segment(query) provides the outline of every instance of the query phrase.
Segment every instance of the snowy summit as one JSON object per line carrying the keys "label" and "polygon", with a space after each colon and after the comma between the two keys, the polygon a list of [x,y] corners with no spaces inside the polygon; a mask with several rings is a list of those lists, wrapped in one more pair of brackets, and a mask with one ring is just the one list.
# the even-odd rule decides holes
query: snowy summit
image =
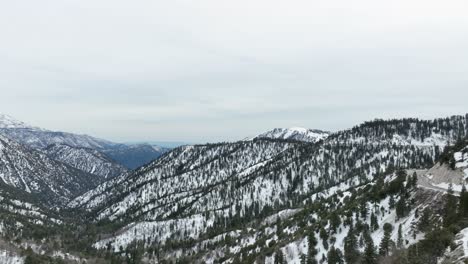
{"label": "snowy summit", "polygon": [[326,138],[330,135],[330,132],[314,129],[310,129],[299,127],[292,127],[290,128],[276,128],[272,130],[266,132],[255,137],[256,138],[286,139],[293,140],[315,143]]}
{"label": "snowy summit", "polygon": [[21,121],[17,120],[10,116],[5,114],[0,113],[0,128],[12,129],[13,128],[33,128],[33,127]]}

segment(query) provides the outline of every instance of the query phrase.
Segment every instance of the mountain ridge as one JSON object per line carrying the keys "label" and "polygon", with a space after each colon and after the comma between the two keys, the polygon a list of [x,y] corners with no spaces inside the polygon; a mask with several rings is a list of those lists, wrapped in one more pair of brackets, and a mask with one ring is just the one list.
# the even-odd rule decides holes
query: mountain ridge
{"label": "mountain ridge", "polygon": [[[128,175],[117,183],[100,187],[113,195],[106,197],[99,192],[90,192],[73,200],[72,207],[86,208],[94,221],[108,221],[119,223],[119,235],[94,243],[95,247],[103,249],[111,245],[116,252],[128,246],[131,241],[145,239],[149,244],[202,239],[213,232],[234,228],[242,229],[241,224],[261,219],[277,211],[293,209],[357,188],[361,188],[373,182],[375,178],[396,168],[412,168],[429,169],[438,158],[446,145],[456,140],[460,134],[465,135],[466,118],[459,116],[432,120],[406,119],[367,122],[350,129],[334,133],[324,140],[311,143],[278,139],[258,138],[250,141],[189,146],[175,149],[156,161],[140,169],[137,173]],[[265,150],[268,155],[252,163],[254,157],[261,157]],[[276,145],[278,149],[269,148]]]}
{"label": "mountain ridge", "polygon": [[266,138],[275,139],[294,140],[314,143],[327,138],[331,133],[331,132],[324,131],[316,129],[310,129],[299,127],[293,127],[289,128],[275,128],[263,133],[256,136],[253,138]]}
{"label": "mountain ridge", "polygon": [[193,145],[175,148],[136,170],[111,178],[71,200],[61,211],[65,215],[60,217],[67,235],[59,238],[71,246],[80,241],[81,251],[117,264],[130,260],[136,263],[309,263],[362,263],[367,257],[370,263],[401,263],[401,259],[418,259],[431,263],[440,258],[455,264],[458,259],[468,259],[468,254],[464,254],[463,243],[468,240],[468,226],[464,224],[462,207],[464,196],[463,185],[468,177],[468,141],[462,141],[468,134],[468,119],[465,115],[429,120],[423,120],[412,118],[368,121],[348,129],[336,132],[314,143],[288,139],[255,138],[247,141]]}
{"label": "mountain ridge", "polygon": [[145,164],[154,159],[155,159],[168,150],[167,148],[152,146],[148,144],[130,144],[117,143],[102,139],[97,138],[87,135],[56,131],[52,131],[36,127],[31,126],[23,122],[6,115],[0,113],[0,133],[20,143],[41,151],[49,147],[57,144],[62,145],[67,145],[76,148],[87,148],[96,150],[103,153],[128,169],[134,169]]}

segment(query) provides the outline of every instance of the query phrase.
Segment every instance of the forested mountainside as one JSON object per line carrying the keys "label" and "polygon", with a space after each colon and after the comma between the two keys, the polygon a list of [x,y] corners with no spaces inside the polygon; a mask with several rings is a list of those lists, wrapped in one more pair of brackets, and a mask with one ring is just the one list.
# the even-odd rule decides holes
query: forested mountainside
{"label": "forested mountainside", "polygon": [[352,129],[332,134],[324,140],[314,144],[266,139],[230,143],[194,146],[178,148],[158,160],[119,180],[117,184],[106,184],[75,199],[70,205],[75,208],[85,208],[96,221],[112,221],[119,229],[118,234],[97,242],[95,246],[99,248],[109,248],[117,252],[129,246],[133,246],[135,241],[144,241],[146,246],[165,245],[172,248],[169,254],[183,254],[188,244],[206,237],[222,236],[228,230],[243,230],[243,225],[266,217],[282,210],[296,210],[315,203],[319,197],[326,196],[372,184],[376,177],[386,175],[395,168],[428,169],[437,160],[445,145],[466,135],[466,117],[456,116],[450,118],[428,121],[412,119],[367,122]]}
{"label": "forested mountainside", "polygon": [[[468,220],[467,197],[463,187],[468,177],[467,117],[456,116],[448,118],[429,120],[407,119],[370,121],[348,130],[332,133],[328,137],[314,143],[292,140],[261,138],[245,141],[180,147],[168,152],[158,159],[134,171],[114,177],[69,202],[67,208],[43,213],[62,222],[29,228],[51,230],[63,229],[63,235],[58,234],[48,246],[62,253],[52,254],[33,249],[29,251],[22,243],[9,240],[9,246],[17,248],[18,254],[26,260],[34,259],[38,263],[50,263],[66,253],[71,253],[69,263],[180,263],[437,263],[443,261],[459,264],[467,259],[466,247]],[[31,239],[33,245],[42,245],[46,235],[40,234]],[[21,233],[16,230],[15,239],[21,238]]]}
{"label": "forested mountainside", "polygon": [[127,172],[126,168],[118,164],[104,154],[94,149],[78,147],[73,147],[62,144],[53,144],[46,147],[43,151],[51,158],[62,162],[88,173],[96,175],[103,180],[115,177]]}
{"label": "forested mountainside", "polygon": [[[168,150],[168,149],[156,146],[152,146],[148,144],[125,144],[117,143],[85,135],[80,135],[66,132],[52,131],[32,126],[4,114],[0,114],[0,134],[36,150],[42,150],[46,149],[52,145],[58,145],[81,149],[86,148],[101,152],[119,164],[129,169],[133,169],[146,164],[150,161],[155,159]],[[69,161],[68,153],[63,157],[54,156],[60,160]],[[86,154],[78,159],[83,160],[90,156]],[[101,170],[107,170],[108,163],[105,163]],[[72,159],[71,167],[76,165],[76,159]],[[80,151],[74,151],[75,154]],[[89,163],[94,161],[85,161]]]}
{"label": "forested mountainside", "polygon": [[309,129],[297,127],[293,127],[291,128],[276,128],[261,134],[255,137],[256,139],[263,138],[275,139],[294,140],[315,143],[328,137],[332,133],[324,131],[315,129]]}
{"label": "forested mountainside", "polygon": [[0,135],[0,177],[1,183],[10,186],[28,193],[35,194],[44,202],[50,205],[62,204],[85,191],[96,186],[101,180],[91,174],[82,171],[50,158],[44,153],[29,148]]}

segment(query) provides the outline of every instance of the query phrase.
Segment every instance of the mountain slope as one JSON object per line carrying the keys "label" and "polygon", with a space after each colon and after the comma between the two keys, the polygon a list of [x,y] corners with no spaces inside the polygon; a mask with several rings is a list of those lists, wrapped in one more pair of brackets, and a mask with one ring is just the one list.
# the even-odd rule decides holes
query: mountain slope
{"label": "mountain slope", "polygon": [[325,139],[332,133],[328,132],[319,130],[309,129],[297,127],[293,127],[291,128],[276,128],[270,131],[261,134],[255,137],[256,138],[282,139],[287,140],[294,140],[314,143],[321,140]]}
{"label": "mountain slope", "polygon": [[466,118],[456,116],[448,119],[426,120],[409,119],[367,122],[352,129],[332,134],[327,139],[315,144],[293,143],[281,140],[259,139],[251,141],[183,147],[173,150],[158,160],[123,178],[114,184],[108,184],[75,199],[70,205],[75,208],[86,208],[95,219],[110,220],[120,225],[119,235],[96,243],[96,247],[102,248],[111,243],[117,251],[120,246],[126,247],[135,239],[146,239],[149,244],[202,239],[208,235],[221,234],[222,230],[232,230],[252,221],[256,221],[279,210],[293,209],[316,201],[321,196],[328,197],[342,191],[366,185],[379,175],[396,167],[411,168],[428,168],[435,162],[445,145],[465,133]]}
{"label": "mountain slope", "polygon": [[[116,186],[110,186],[111,190],[105,192],[115,192],[116,198],[120,195],[131,194],[131,197],[121,197],[130,201],[121,201],[126,204],[125,208],[132,206],[140,207],[140,203],[133,203],[137,197],[142,196],[141,202],[146,203],[147,201],[164,197],[158,201],[165,207],[158,210],[162,212],[166,209],[167,214],[179,208],[170,208],[173,202],[179,201],[190,204],[201,194],[208,192],[210,188],[220,189],[226,181],[230,182],[235,180],[240,175],[248,175],[249,172],[259,168],[266,162],[280,153],[300,143],[276,142],[265,140],[256,140],[251,142],[240,142],[229,144],[215,144],[180,147],[168,153],[159,159],[129,175]],[[81,199],[90,201],[85,196],[95,195],[95,191],[91,191],[74,202],[88,208],[86,204],[81,203]],[[123,214],[127,210],[122,208],[117,214]],[[133,191],[140,193],[135,197]],[[217,171],[214,175],[212,170]]]}
{"label": "mountain slope", "polygon": [[[62,238],[57,232],[59,246],[65,240],[68,248],[101,256],[111,263],[123,263],[125,258],[136,263],[312,263],[363,263],[407,263],[402,260],[418,260],[424,263],[436,263],[446,254],[445,261],[465,261],[464,244],[467,238],[468,205],[464,216],[461,205],[468,204],[468,196],[461,187],[466,182],[468,153],[465,143],[456,143],[454,147],[447,147],[467,135],[467,118],[458,116],[433,120],[403,119],[393,120],[374,120],[344,131],[333,133],[323,140],[313,143],[291,140],[260,138],[247,141],[179,147],[137,170],[114,177],[69,202],[69,210],[60,210],[65,216],[59,219],[69,224]],[[25,211],[11,210],[13,204],[6,204],[8,218]],[[16,230],[14,223],[6,229]]]}
{"label": "mountain slope", "polygon": [[127,169],[117,163],[98,151],[93,149],[73,147],[61,144],[55,144],[49,146],[43,150],[49,157],[69,165],[85,172],[98,176],[102,181],[106,179],[112,178],[127,172]]}
{"label": "mountain slope", "polygon": [[97,185],[100,181],[95,176],[54,160],[50,158],[42,152],[31,149],[0,135],[0,181],[5,184],[26,192],[36,194],[45,202],[49,204],[61,204],[67,201],[71,198]]}

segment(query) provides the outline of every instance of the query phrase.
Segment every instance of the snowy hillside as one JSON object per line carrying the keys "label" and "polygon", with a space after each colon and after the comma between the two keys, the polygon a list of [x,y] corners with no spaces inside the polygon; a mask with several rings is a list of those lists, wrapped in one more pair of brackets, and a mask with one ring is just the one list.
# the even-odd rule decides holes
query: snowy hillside
{"label": "snowy hillside", "polygon": [[[59,145],[51,146],[49,155],[31,150],[6,138],[0,148],[6,165],[2,175],[10,175],[14,165],[27,173],[7,177],[8,186],[0,184],[0,191],[4,190],[0,216],[7,220],[16,215],[19,220],[5,222],[0,227],[11,237],[34,237],[34,243],[42,248],[54,248],[58,253],[46,253],[52,256],[78,255],[84,259],[95,257],[106,263],[186,263],[402,263],[401,259],[418,259],[428,263],[437,263],[437,259],[465,259],[463,253],[468,216],[468,196],[462,187],[466,182],[467,142],[460,140],[468,134],[466,117],[454,117],[432,120],[407,119],[370,121],[347,130],[336,132],[314,143],[265,137],[245,141],[177,147],[137,170],[115,176],[73,199],[63,198],[68,207],[50,212],[35,203],[36,193],[27,189],[35,186],[28,177],[41,168],[26,169],[46,162],[45,167],[76,169],[50,158],[55,153],[69,164],[86,165],[80,168],[90,171],[91,165],[79,159],[105,161],[98,150],[75,154],[80,148]],[[55,240],[43,247],[44,239],[52,232]],[[34,160],[28,156],[43,155]],[[42,250],[32,250],[40,255]],[[23,201],[22,196],[32,198]]]}
{"label": "snowy hillside", "polygon": [[[192,240],[201,241],[208,235],[223,235],[222,230],[231,230],[270,215],[276,211],[294,209],[369,183],[375,177],[395,167],[414,168],[429,168],[441,153],[445,144],[454,140],[465,126],[465,118],[456,117],[449,119],[423,121],[411,119],[369,122],[352,129],[332,134],[323,141],[313,144],[270,139],[256,139],[251,141],[183,147],[173,150],[154,162],[112,184],[108,183],[74,200],[71,206],[88,209],[95,219],[116,221],[121,226],[117,234],[94,244],[98,248],[108,248],[110,244],[115,251],[129,246],[135,241],[145,240],[148,246],[167,242]],[[254,244],[259,243],[259,238],[253,238]],[[425,142],[438,142],[438,144],[422,144]],[[236,255],[239,251],[234,248],[232,254]],[[103,191],[112,195],[101,195]]]}
{"label": "snowy hillside", "polygon": [[50,204],[60,204],[90,188],[94,187],[100,182],[98,178],[93,175],[84,172],[57,161],[50,158],[42,152],[31,149],[0,135],[0,183],[10,186],[29,193],[33,193],[38,195],[46,202]]}
{"label": "snowy hillside", "polygon": [[461,149],[461,150],[454,153],[455,168],[458,170],[463,171],[463,177],[465,181],[468,179],[468,146]]}
{"label": "snowy hillside", "polygon": [[93,149],[73,147],[61,144],[55,144],[49,146],[43,150],[49,157],[55,160],[60,161],[85,172],[98,176],[102,180],[112,178],[127,172],[127,169],[117,163],[98,151]]}
{"label": "snowy hillside", "polygon": [[10,252],[5,250],[1,250],[0,248],[0,263],[5,264],[22,264],[24,263],[24,259],[16,254]]}
{"label": "snowy hillside", "polygon": [[309,129],[297,127],[293,127],[291,128],[276,128],[270,131],[261,134],[255,137],[256,138],[284,139],[285,140],[294,140],[314,143],[327,138],[330,134],[330,132],[323,131],[319,130]]}

